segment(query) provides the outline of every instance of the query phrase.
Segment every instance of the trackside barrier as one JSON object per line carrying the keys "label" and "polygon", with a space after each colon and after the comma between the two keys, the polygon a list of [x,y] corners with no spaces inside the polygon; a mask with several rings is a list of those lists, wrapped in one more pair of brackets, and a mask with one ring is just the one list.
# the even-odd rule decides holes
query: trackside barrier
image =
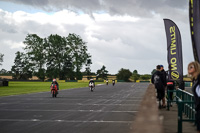
{"label": "trackside barrier", "polygon": [[65,83],[65,80],[57,80],[58,83]]}
{"label": "trackside barrier", "polygon": [[[113,80],[108,80],[108,83],[112,83]],[[115,83],[119,82],[117,81],[119,80],[115,80]],[[103,81],[106,83],[106,80]]]}
{"label": "trackside barrier", "polygon": [[[77,82],[81,83],[88,82],[88,84],[90,80],[77,80]],[[104,82],[104,80],[94,80],[94,82]]]}
{"label": "trackside barrier", "polygon": [[184,83],[185,87],[192,87],[192,82],[190,81],[185,81],[185,85]]}
{"label": "trackside barrier", "polygon": [[[175,102],[178,106],[178,133],[182,133],[182,122],[195,122],[195,112],[194,97],[193,95],[183,90],[179,89],[175,90],[167,90],[168,97],[167,100],[167,107],[168,111],[170,108],[170,104],[173,102]],[[172,92],[176,95],[175,96],[172,101],[171,99],[170,101],[169,93]],[[184,119],[183,116],[183,112],[187,118]]]}

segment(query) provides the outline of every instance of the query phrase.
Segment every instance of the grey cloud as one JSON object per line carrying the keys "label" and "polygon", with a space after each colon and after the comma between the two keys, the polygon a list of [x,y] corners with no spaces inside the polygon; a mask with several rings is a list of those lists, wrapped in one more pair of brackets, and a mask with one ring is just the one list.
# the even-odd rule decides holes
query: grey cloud
{"label": "grey cloud", "polygon": [[0,30],[3,32],[11,33],[12,34],[17,33],[16,26],[12,25],[14,24],[9,24],[5,22],[4,21],[4,20],[0,18],[1,23],[0,24]]}
{"label": "grey cloud", "polygon": [[17,33],[17,29],[16,31],[14,24],[15,25],[12,21],[12,19],[9,20],[9,23],[7,22],[8,20],[5,19],[5,18],[7,14],[4,12],[0,12],[0,23],[1,21],[0,25],[0,29],[2,32],[13,33]]}
{"label": "grey cloud", "polygon": [[12,34],[17,33],[17,29],[16,31],[12,25],[10,25],[2,24],[1,22],[0,26],[0,30],[4,31],[2,32],[7,32]]}
{"label": "grey cloud", "polygon": [[8,48],[7,44],[5,44],[1,42],[0,43],[1,43],[0,46],[0,53],[4,54],[4,60],[2,64],[4,65],[0,66],[0,69],[4,68],[5,69],[9,71],[11,70],[11,66],[15,65],[14,64],[15,54],[17,51],[23,51],[22,48],[18,48],[12,49]]}
{"label": "grey cloud", "polygon": [[[41,8],[62,9],[67,8],[79,10],[89,13],[106,9],[105,11],[113,15],[121,15],[126,14],[136,16],[144,16],[148,18],[142,18],[135,22],[109,21],[93,21],[98,28],[89,30],[89,36],[87,30],[88,26],[83,24],[61,24],[57,26],[50,23],[41,24],[34,21],[25,21],[19,25],[15,25],[14,21],[11,25],[2,21],[4,19],[8,19],[7,22],[11,22],[12,21],[5,17],[1,18],[0,33],[1,38],[0,43],[0,53],[4,52],[6,59],[12,51],[12,57],[2,64],[13,64],[14,56],[17,49],[12,49],[9,51],[2,51],[4,47],[8,47],[8,45],[4,44],[2,40],[10,40],[13,42],[19,42],[23,41],[28,33],[34,33],[42,37],[46,37],[50,34],[58,34],[62,36],[66,36],[70,33],[74,33],[79,35],[87,42],[89,53],[91,53],[93,61],[92,70],[94,71],[102,67],[96,62],[101,62],[105,64],[110,73],[116,74],[120,68],[128,68],[132,71],[136,69],[141,73],[149,73],[154,69],[156,64],[164,64],[166,68],[166,37],[164,29],[163,17],[168,17],[176,22],[182,32],[186,32],[189,34],[183,34],[183,45],[186,55],[183,54],[184,58],[184,67],[193,58],[192,50],[188,51],[189,47],[191,50],[191,45],[189,33],[189,21],[187,17],[187,13],[183,12],[186,8],[186,0],[181,0],[184,2],[179,5],[180,0],[131,0],[122,1],[122,0],[93,1],[85,0],[83,4],[75,0],[67,1],[46,1],[44,0],[35,2],[35,0],[26,0],[26,4],[36,6]],[[12,33],[12,34],[4,29],[8,28],[8,30],[10,25],[18,33]],[[161,16],[153,16],[152,11],[161,14]],[[152,18],[148,17],[151,15]]]}
{"label": "grey cloud", "polygon": [[[152,17],[154,12],[155,13],[160,14],[165,14],[171,9],[173,9],[176,14],[176,10],[187,10],[188,6],[188,0],[137,0],[55,0],[8,0],[11,2],[33,6],[48,11],[52,11],[66,9],[70,9],[74,11],[82,11],[91,15],[92,12],[98,12],[104,11],[109,13],[112,15],[122,15],[126,14],[135,16],[140,17]],[[2,0],[0,1],[4,1],[6,0]]]}
{"label": "grey cloud", "polygon": [[79,1],[73,0],[42,0],[0,0],[3,1],[12,2],[17,4],[21,4],[28,5],[43,9],[44,10],[48,11],[52,11],[66,9],[74,9],[80,11],[78,10],[83,10],[85,12],[99,10],[101,8],[100,5],[99,0],[83,0]]}
{"label": "grey cloud", "polygon": [[[64,34],[66,34],[62,36],[68,36],[68,33],[74,33],[80,35],[82,37],[86,36],[84,34],[86,27],[86,26],[80,24],[72,25],[67,24],[63,24],[63,30],[65,30]],[[75,27],[77,28],[74,28]]]}

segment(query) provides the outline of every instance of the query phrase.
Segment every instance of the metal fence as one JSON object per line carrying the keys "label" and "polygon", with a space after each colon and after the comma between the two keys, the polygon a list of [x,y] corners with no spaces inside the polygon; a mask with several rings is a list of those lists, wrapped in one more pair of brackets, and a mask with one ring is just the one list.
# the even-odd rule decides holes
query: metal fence
{"label": "metal fence", "polygon": [[[175,102],[178,106],[178,133],[182,133],[182,122],[195,122],[195,115],[196,111],[195,113],[194,97],[193,95],[183,90],[179,89],[175,90],[167,90],[167,96],[168,94],[167,100],[168,98],[167,103],[167,109],[170,110],[170,106],[172,102]],[[170,99],[169,95],[171,94],[169,93],[173,93],[173,99]],[[184,117],[183,118],[183,113],[186,116]]]}

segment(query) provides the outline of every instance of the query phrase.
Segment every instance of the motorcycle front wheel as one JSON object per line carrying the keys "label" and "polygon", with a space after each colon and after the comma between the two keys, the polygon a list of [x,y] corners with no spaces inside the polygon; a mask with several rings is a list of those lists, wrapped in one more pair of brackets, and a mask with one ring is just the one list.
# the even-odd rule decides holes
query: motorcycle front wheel
{"label": "motorcycle front wheel", "polygon": [[52,91],[52,97],[55,97],[55,91]]}
{"label": "motorcycle front wheel", "polygon": [[91,92],[93,92],[93,88],[92,87],[90,88]]}

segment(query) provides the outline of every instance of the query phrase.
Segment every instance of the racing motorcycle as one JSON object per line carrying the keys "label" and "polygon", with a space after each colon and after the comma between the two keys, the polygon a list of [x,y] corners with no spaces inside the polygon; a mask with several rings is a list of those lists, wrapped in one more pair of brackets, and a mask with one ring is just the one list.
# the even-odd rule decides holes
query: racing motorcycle
{"label": "racing motorcycle", "polygon": [[57,87],[57,85],[56,84],[52,84],[51,87],[51,91],[52,97],[57,97],[58,92]]}
{"label": "racing motorcycle", "polygon": [[94,83],[89,83],[89,87],[91,92],[93,92],[94,88]]}
{"label": "racing motorcycle", "polygon": [[112,81],[113,87],[115,84],[115,80]]}

